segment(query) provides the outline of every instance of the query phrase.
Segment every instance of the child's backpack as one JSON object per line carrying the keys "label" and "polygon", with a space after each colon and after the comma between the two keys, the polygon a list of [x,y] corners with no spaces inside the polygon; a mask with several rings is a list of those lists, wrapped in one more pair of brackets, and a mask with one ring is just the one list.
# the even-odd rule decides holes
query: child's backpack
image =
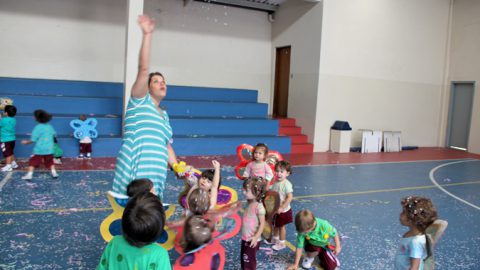
{"label": "child's backpack", "polygon": [[[433,252],[434,247],[442,236],[445,230],[448,226],[448,222],[444,220],[438,219],[437,218],[426,230],[426,235],[429,239],[431,244],[430,248]],[[435,268],[434,255],[432,251],[432,255],[427,258],[424,262],[424,269],[427,270],[432,270]]]}

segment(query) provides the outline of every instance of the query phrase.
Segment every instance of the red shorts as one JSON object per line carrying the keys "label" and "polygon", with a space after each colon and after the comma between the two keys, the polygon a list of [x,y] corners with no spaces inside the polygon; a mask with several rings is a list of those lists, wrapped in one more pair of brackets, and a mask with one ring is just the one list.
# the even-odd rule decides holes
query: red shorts
{"label": "red shorts", "polygon": [[318,252],[319,262],[320,260],[320,266],[325,270],[333,270],[337,268],[337,266],[340,266],[340,263],[337,258],[332,252],[328,251],[324,248],[310,244],[310,242],[306,241],[305,243],[304,250],[307,252]]}
{"label": "red shorts", "polygon": [[83,154],[91,153],[92,151],[92,143],[80,143],[80,153]]}
{"label": "red shorts", "polygon": [[283,213],[277,214],[273,217],[273,226],[276,228],[282,227],[288,224],[293,222],[293,216],[291,207],[288,211]]}
{"label": "red shorts", "polygon": [[29,166],[31,166],[37,168],[42,163],[42,159],[46,168],[50,169],[50,167],[54,164],[53,161],[53,154],[49,154],[51,155],[32,155],[29,160]]}
{"label": "red shorts", "polygon": [[3,155],[6,158],[12,156],[14,154],[13,151],[15,147],[15,139],[14,141],[4,142],[1,143],[1,147]]}

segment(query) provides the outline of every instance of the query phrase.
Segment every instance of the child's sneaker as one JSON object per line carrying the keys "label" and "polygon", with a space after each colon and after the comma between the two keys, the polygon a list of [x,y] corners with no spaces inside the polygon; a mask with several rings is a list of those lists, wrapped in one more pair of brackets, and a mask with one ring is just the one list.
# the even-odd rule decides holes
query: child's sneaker
{"label": "child's sneaker", "polygon": [[270,241],[267,240],[269,239],[264,239],[264,243],[268,245],[274,245],[278,243],[279,239],[280,238],[272,237]]}
{"label": "child's sneaker", "polygon": [[33,174],[29,173],[28,173],[20,179],[25,180],[31,180],[33,176]]}
{"label": "child's sneaker", "polygon": [[15,169],[19,167],[17,163],[15,162],[17,161],[12,161],[11,166],[14,170]]}
{"label": "child's sneaker", "polygon": [[86,159],[91,159],[91,153],[87,153],[86,155]]}
{"label": "child's sneaker", "polygon": [[3,172],[9,172],[13,171],[13,169],[11,165],[9,164],[5,165],[1,170]]}
{"label": "child's sneaker", "polygon": [[81,154],[76,158],[80,159],[84,159],[84,155],[82,154]]}
{"label": "child's sneaker", "polygon": [[53,161],[54,164],[61,165],[62,163],[61,159],[59,158],[54,158]]}
{"label": "child's sneaker", "polygon": [[51,173],[52,178],[56,179],[57,177],[58,179],[58,173],[56,171],[52,170]]}
{"label": "child's sneaker", "polygon": [[302,266],[303,268],[310,269],[312,266],[313,262],[315,258],[316,257],[309,258],[307,257],[303,259]]}
{"label": "child's sneaker", "polygon": [[274,246],[273,244],[272,249],[278,251],[279,251],[285,248],[286,246],[284,241],[282,242],[283,241],[278,241]]}

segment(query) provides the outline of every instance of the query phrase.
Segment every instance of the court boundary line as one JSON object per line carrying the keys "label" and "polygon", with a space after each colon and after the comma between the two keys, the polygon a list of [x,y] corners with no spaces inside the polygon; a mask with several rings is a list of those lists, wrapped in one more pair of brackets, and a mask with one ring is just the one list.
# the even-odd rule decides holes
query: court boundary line
{"label": "court boundary line", "polygon": [[[408,190],[429,189],[437,188],[437,185],[429,185],[427,186],[414,186],[398,188],[386,189],[369,190],[363,191],[350,192],[334,193],[321,194],[298,196],[294,197],[292,201],[297,201],[302,199],[313,198],[331,197],[338,196],[360,195],[376,193],[389,192],[404,191]],[[112,207],[105,207],[101,208],[67,208],[45,209],[22,210],[12,211],[0,211],[0,215],[26,214],[43,213],[73,212],[105,211],[109,210],[113,211]],[[467,185],[480,184],[480,180],[476,181],[470,181],[458,183],[445,184],[441,186],[458,186]],[[179,205],[177,204],[171,204],[174,205]]]}
{"label": "court boundary line", "polygon": [[377,162],[355,163],[346,163],[324,164],[318,164],[296,165],[292,165],[292,167],[319,167],[340,166],[344,166],[365,165],[371,165],[388,164],[392,164],[413,163],[429,162],[454,161],[480,161],[480,159],[470,158],[460,158],[458,159],[450,159],[428,160],[423,160],[401,161],[381,162]]}
{"label": "court boundary line", "polygon": [[466,162],[479,161],[477,160],[461,160],[463,161],[458,161],[442,164],[433,168],[434,169],[430,170],[429,175],[430,180],[435,186],[446,194],[459,201],[474,208],[480,211],[480,207],[465,200],[451,193],[442,187],[442,185],[439,185],[436,180],[434,175],[437,170],[441,168],[455,164],[457,164]]}
{"label": "court boundary line", "polygon": [[7,172],[7,173],[3,179],[1,180],[0,185],[0,193],[3,189],[3,188],[7,182],[11,179],[13,172],[11,171],[9,172]]}

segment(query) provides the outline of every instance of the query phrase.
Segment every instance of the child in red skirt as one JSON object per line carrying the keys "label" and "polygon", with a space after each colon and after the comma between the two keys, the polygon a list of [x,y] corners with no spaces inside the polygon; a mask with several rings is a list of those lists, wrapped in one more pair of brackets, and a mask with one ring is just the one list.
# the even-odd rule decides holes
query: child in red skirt
{"label": "child in red skirt", "polygon": [[21,144],[28,144],[35,143],[33,151],[33,155],[30,157],[28,170],[26,175],[21,178],[27,180],[31,180],[33,176],[33,172],[35,168],[39,166],[43,162],[45,167],[51,170],[51,174],[53,178],[57,178],[58,176],[57,172],[56,172],[53,160],[54,142],[54,138],[56,134],[55,130],[48,122],[52,119],[52,115],[47,112],[43,110],[35,110],[34,113],[35,120],[39,123],[34,127],[30,140],[22,140]]}

